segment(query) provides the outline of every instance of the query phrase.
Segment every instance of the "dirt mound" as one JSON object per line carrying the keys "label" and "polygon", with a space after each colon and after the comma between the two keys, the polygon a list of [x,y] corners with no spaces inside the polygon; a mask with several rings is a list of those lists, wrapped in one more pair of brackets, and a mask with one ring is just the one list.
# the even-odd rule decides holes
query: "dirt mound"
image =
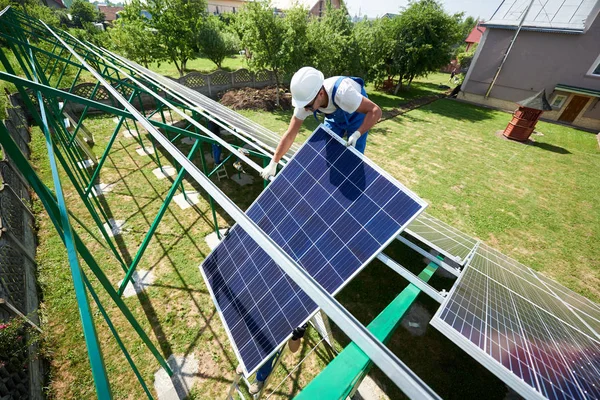
{"label": "dirt mound", "polygon": [[249,109],[256,110],[272,111],[278,109],[288,110],[292,109],[290,92],[286,93],[284,89],[280,88],[280,106],[276,107],[276,88],[272,86],[259,89],[249,88],[232,89],[224,93],[221,98],[220,103],[235,110]]}

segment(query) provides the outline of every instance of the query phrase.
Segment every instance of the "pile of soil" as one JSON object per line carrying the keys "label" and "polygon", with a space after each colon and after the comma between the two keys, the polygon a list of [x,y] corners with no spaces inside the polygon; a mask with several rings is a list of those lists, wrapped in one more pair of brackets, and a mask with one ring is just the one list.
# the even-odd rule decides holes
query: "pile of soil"
{"label": "pile of soil", "polygon": [[240,110],[244,109],[270,111],[280,109],[287,110],[292,109],[291,100],[291,94],[281,87],[279,90],[280,95],[279,100],[280,104],[278,108],[276,105],[276,88],[273,86],[258,89],[249,87],[229,90],[222,95],[220,103],[235,110]]}

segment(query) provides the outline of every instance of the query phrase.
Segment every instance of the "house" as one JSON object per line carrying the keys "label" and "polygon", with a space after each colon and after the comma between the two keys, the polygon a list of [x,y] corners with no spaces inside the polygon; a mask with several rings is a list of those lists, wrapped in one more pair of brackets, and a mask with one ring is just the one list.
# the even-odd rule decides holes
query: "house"
{"label": "house", "polygon": [[600,18],[600,0],[549,0],[542,2],[534,1],[526,16],[521,30],[502,65],[504,55],[509,47],[522,17],[531,1],[527,0],[504,0],[491,19],[483,24],[486,28],[464,81],[458,98],[466,101],[513,111],[516,107],[515,102],[529,97],[544,89],[554,110],[543,114],[543,118],[597,131],[600,130]]}
{"label": "house", "polygon": [[118,12],[124,10],[124,7],[116,6],[108,6],[98,5],[98,9],[103,15],[104,13],[104,21],[109,24],[112,24],[118,17]]}
{"label": "house", "polygon": [[210,14],[217,15],[225,13],[235,13],[239,11],[245,4],[247,0],[208,0],[208,11]]}
{"label": "house", "polygon": [[326,9],[329,2],[333,8],[341,8],[341,0],[271,0],[271,6],[278,12],[282,12],[293,7],[295,3],[308,9],[310,14],[318,17],[322,16],[322,14]]}
{"label": "house", "polygon": [[467,45],[465,51],[466,52],[467,52],[476,44],[480,43],[481,38],[486,28],[482,26],[481,27],[479,21],[469,34],[465,40],[465,41]]}

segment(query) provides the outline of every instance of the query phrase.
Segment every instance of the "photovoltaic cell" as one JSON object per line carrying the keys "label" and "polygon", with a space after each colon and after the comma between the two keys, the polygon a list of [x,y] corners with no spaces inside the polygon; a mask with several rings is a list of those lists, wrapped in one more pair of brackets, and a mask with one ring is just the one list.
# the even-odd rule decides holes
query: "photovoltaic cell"
{"label": "photovoltaic cell", "polygon": [[[589,322],[597,321],[593,311],[598,306],[545,277],[544,281],[530,269],[485,245],[481,244],[445,302],[433,318],[432,324],[471,355],[526,398],[571,399],[600,399],[600,343],[598,333]],[[589,306],[585,313],[582,305]]]}
{"label": "photovoltaic cell", "polygon": [[[321,126],[313,134],[272,182],[249,208],[246,213],[264,232],[331,294],[335,294],[391,241],[425,207],[425,203],[391,178],[352,148],[348,149],[343,142]],[[251,374],[289,338],[293,330],[304,323],[318,310],[317,306],[274,262],[243,229],[236,224],[203,263],[201,270],[234,346],[247,374]]]}

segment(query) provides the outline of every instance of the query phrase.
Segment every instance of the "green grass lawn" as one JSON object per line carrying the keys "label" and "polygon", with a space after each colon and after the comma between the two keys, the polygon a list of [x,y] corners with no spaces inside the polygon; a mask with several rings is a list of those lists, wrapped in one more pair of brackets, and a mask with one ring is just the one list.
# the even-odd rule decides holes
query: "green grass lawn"
{"label": "green grass lawn", "polygon": [[[366,155],[430,203],[428,212],[596,301],[600,300],[600,207],[598,171],[600,167],[600,154],[594,134],[542,122],[531,146],[502,139],[494,133],[506,127],[510,115],[449,100],[442,100],[378,124],[370,133]],[[158,279],[143,295],[124,300],[165,357],[171,354],[193,354],[200,362],[199,382],[191,397],[195,399],[223,398],[238,363],[197,267],[210,251],[203,238],[213,229],[208,198],[202,193],[196,209],[182,210],[171,204],[138,269],[152,270]],[[46,215],[40,212],[38,259],[41,285],[44,291],[44,323],[53,356],[49,392],[55,398],[92,398],[94,390],[65,252]],[[155,162],[136,153],[136,140],[119,137],[111,151],[100,181],[117,185],[102,201],[112,218],[126,220],[126,232],[116,242],[125,260],[132,260],[169,188],[171,182],[154,178]],[[401,327],[390,342],[390,348],[444,398],[473,398],[502,399],[506,395],[504,385],[431,327],[424,336],[414,337]],[[368,323],[407,283],[376,260],[337,297],[362,323]],[[144,399],[144,394],[98,312],[92,307],[113,393],[116,399]],[[159,365],[105,295],[100,296],[149,386]],[[324,367],[329,357],[321,345],[279,390],[273,398],[291,398]],[[86,231],[76,223],[76,227],[115,287],[124,274],[107,249],[96,228]],[[241,188],[230,181],[216,182],[242,209],[246,209],[263,188],[257,174],[255,184]],[[266,112],[242,111],[244,115],[281,134],[286,128],[292,111]],[[111,116],[86,119],[86,126],[95,133],[97,152],[105,147],[115,126]],[[32,146],[37,171],[51,187],[51,179],[42,135],[35,129]],[[395,242],[385,251],[409,268],[417,272],[425,266],[422,259]],[[288,354],[283,362],[286,367],[275,372],[274,385],[278,384],[318,339],[313,331],[299,354]],[[371,96],[389,110],[416,96],[409,92],[397,97],[370,90]],[[88,226],[93,226],[73,188],[65,183],[69,208]],[[427,94],[437,93],[447,75],[435,74],[427,80],[415,82],[414,89]],[[392,399],[403,397],[391,383],[375,370],[375,375],[384,384]],[[317,124],[309,117],[297,141],[303,142]],[[437,304],[421,295],[418,305],[432,314]],[[452,282],[436,276],[430,283],[438,288],[449,288]],[[233,221],[219,209],[218,216],[220,226]],[[336,329],[336,338],[342,346],[348,339]]]}
{"label": "green grass lawn", "polygon": [[[210,73],[218,69],[215,63],[205,58],[196,58],[196,59],[188,61],[187,66],[187,73],[192,72]],[[175,65],[171,62],[164,62],[160,63],[152,63],[149,65],[149,69],[166,76],[174,78],[179,78],[179,74]],[[235,55],[224,58],[222,65],[222,69],[231,72],[243,68],[247,68],[245,56]]]}

